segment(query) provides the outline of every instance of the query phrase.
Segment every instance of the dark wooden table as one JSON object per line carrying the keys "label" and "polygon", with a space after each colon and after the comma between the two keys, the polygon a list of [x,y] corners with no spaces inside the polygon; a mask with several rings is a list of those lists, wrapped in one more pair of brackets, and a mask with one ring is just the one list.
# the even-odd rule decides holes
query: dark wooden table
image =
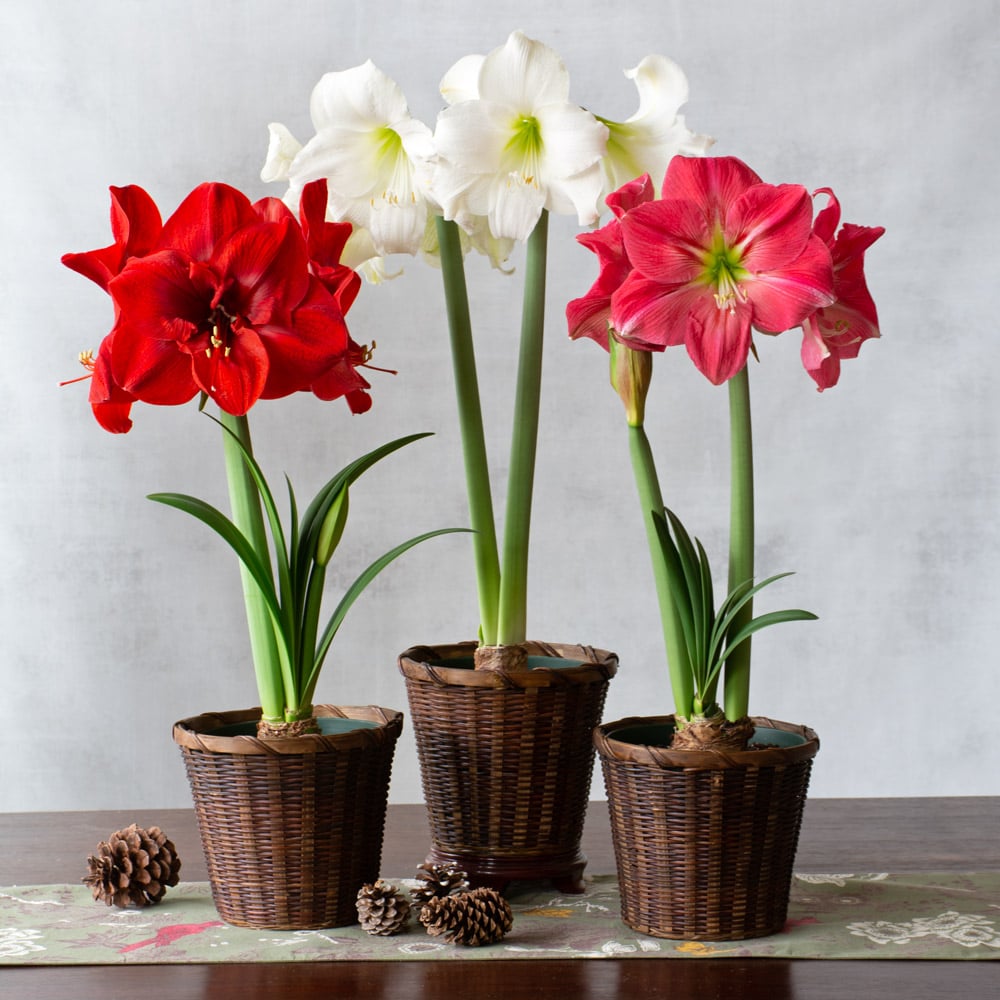
{"label": "dark wooden table", "polygon": [[[463,962],[388,962],[0,968],[0,996],[6,1000],[114,1000],[131,997],[170,1000],[230,1000],[322,998],[403,1000],[410,997],[520,1000],[549,995],[575,1000],[608,1000],[613,997],[715,1000],[719,998],[782,998],[940,1000],[953,997],[975,1000],[1000,996],[1000,964],[993,962],[826,961],[770,959],[629,959],[621,960],[554,960]],[[813,800],[807,807],[796,868],[814,872],[1000,870],[1000,798]],[[0,814],[0,885],[76,881],[85,869],[85,858],[102,838],[131,822],[161,826],[177,845],[187,881],[207,879],[192,810]],[[407,876],[422,859],[429,839],[423,806],[390,806],[383,864],[385,874]],[[592,804],[583,841],[591,873],[615,871],[605,805]]]}

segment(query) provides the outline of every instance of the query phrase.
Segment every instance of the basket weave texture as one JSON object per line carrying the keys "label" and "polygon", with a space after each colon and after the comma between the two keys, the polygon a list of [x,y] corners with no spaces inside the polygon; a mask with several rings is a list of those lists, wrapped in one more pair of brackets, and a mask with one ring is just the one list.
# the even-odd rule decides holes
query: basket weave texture
{"label": "basket weave texture", "polygon": [[500,885],[513,878],[579,879],[586,861],[579,849],[595,757],[590,733],[601,718],[609,680],[617,670],[616,654],[579,645],[527,643],[529,656],[578,661],[578,666],[542,667],[510,673],[469,668],[476,642],[435,647],[414,647],[400,655],[399,664],[406,683],[432,837],[431,861],[458,863],[474,883]]}
{"label": "basket weave texture", "polygon": [[[630,727],[663,725],[672,733],[674,716],[625,719],[599,726],[593,734],[604,774],[621,893],[623,922],[641,933],[670,939],[728,941],[765,936],[780,931],[785,924],[792,873],[811,767],[820,743],[813,730],[763,718],[753,718],[755,726],[801,737],[801,744],[735,752],[677,751],[615,739],[616,734]],[[758,733],[758,742],[767,743],[767,733]]]}
{"label": "basket weave texture", "polygon": [[308,735],[282,739],[260,739],[252,735],[214,735],[213,731],[232,724],[254,722],[261,716],[258,709],[202,715],[175,723],[174,738],[181,748],[193,797],[214,900],[221,917],[230,924],[255,928],[296,929],[343,926],[357,922],[356,897],[359,887],[378,878],[392,758],[402,726],[402,713],[373,706],[343,708],[315,706],[316,717],[356,719],[376,723],[376,727],[329,735]]}

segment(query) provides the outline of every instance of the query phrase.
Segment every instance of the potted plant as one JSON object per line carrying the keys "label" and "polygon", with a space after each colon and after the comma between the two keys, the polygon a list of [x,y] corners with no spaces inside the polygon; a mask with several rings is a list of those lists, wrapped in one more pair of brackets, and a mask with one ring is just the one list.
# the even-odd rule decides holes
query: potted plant
{"label": "potted plant", "polygon": [[176,493],[152,494],[151,499],[191,514],[213,529],[240,560],[253,660],[261,705],[249,710],[200,714],[173,726],[190,779],[215,902],[222,917],[232,924],[276,928],[334,926],[355,922],[357,889],[378,876],[390,768],[403,717],[399,712],[374,706],[340,708],[312,703],[319,674],[341,622],[364,588],[389,562],[436,531],[403,542],[373,562],[346,591],[325,624],[320,617],[326,570],[346,527],[350,486],[376,462],[424,435],[403,436],[350,463],[328,481],[300,515],[293,489],[288,483],[289,524],[283,525],[277,502],[253,454],[247,413],[258,401],[308,390],[324,400],[344,397],[355,413],[369,409],[368,385],[360,371],[371,353],[350,339],[344,317],[361,284],[357,275],[339,260],[351,226],[325,221],[326,190],[320,181],[302,192],[299,219],[276,198],[252,202],[228,184],[199,185],[164,223],[151,197],[140,187],[112,188],[112,246],[63,257],[64,264],[97,282],[113,299],[116,322],[97,350],[81,356],[90,378],[90,402],[98,422],[110,432],[128,433],[134,402],[177,406],[196,398],[218,405],[232,518],[198,498]]}
{"label": "potted plant", "polygon": [[[610,353],[611,381],[625,404],[630,450],[653,565],[675,711],[669,716],[623,719],[600,726],[593,734],[605,776],[626,923],[642,932],[670,938],[737,939],[771,934],[784,926],[791,873],[811,765],[820,743],[810,728],[749,716],[750,637],[767,625],[815,617],[799,609],[753,615],[754,596],[787,573],[754,582],[753,470],[748,365],[754,332],[771,335],[801,326],[803,365],[822,391],[838,382],[841,360],[855,357],[864,340],[878,336],[877,314],[863,275],[864,252],[884,230],[840,223],[840,206],[832,191],[766,183],[735,157],[673,158],[657,198],[648,175],[627,183],[607,199],[615,217],[604,228],[578,239],[599,256],[601,273],[591,290],[566,308],[571,337],[593,339]],[[728,593],[716,608],[708,554],[664,504],[644,423],[644,408],[655,352],[683,344],[699,370],[715,385],[728,385],[731,435],[731,509]],[[813,219],[813,197],[828,201]]]}
{"label": "potted plant", "polygon": [[[618,668],[616,655],[584,645],[530,641],[527,624],[528,548],[539,414],[549,212],[575,214],[582,226],[597,221],[601,192],[636,174],[636,162],[654,170],[675,152],[705,149],[711,140],[690,133],[677,113],[688,93],[684,74],[670,60],[651,55],[627,74],[639,88],[640,109],[627,123],[599,118],[569,101],[569,76],[558,54],[543,44],[514,31],[502,47],[459,60],[444,76],[440,90],[447,103],[432,131],[411,118],[399,87],[370,63],[321,78],[310,103],[316,134],[302,147],[281,125],[274,125],[264,178],[289,180],[291,193],[316,176],[328,180],[332,217],[349,219],[371,235],[355,249],[372,254],[422,251],[439,262],[443,280],[474,552],[480,621],[476,640],[411,647],[398,658],[408,692],[432,834],[431,862],[460,864],[474,882],[501,888],[513,878],[551,878],[565,891],[579,891],[585,860],[579,848],[593,765],[590,730],[600,720],[608,682]],[[487,254],[501,268],[515,244],[524,242],[526,253],[517,381],[513,393],[513,427],[502,538],[498,541],[493,490],[488,466],[464,259],[469,247]],[[353,164],[378,162],[380,180],[359,176]]]}

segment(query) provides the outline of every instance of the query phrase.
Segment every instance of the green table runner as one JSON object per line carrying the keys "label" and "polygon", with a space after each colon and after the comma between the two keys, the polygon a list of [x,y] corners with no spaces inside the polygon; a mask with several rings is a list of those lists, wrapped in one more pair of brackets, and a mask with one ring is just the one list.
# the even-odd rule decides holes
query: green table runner
{"label": "green table runner", "polygon": [[584,895],[562,895],[549,888],[516,884],[509,896],[514,912],[514,928],[502,942],[482,948],[458,947],[428,936],[415,920],[403,934],[387,938],[369,936],[357,926],[324,930],[278,932],[235,928],[220,921],[206,883],[180,883],[155,907],[121,910],[95,903],[85,886],[57,885],[0,888],[0,964],[37,965],[130,964],[371,960],[460,960],[566,958],[651,958],[780,957],[826,959],[1000,959],[1000,872],[982,873],[799,875],[794,879],[788,923],[782,933],[742,943],[672,942],[636,934],[621,923],[617,882],[613,876],[593,876]]}

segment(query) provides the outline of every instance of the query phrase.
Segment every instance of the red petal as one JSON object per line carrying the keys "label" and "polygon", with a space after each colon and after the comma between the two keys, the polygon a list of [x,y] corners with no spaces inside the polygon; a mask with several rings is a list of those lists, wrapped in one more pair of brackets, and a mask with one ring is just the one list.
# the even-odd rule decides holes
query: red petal
{"label": "red petal", "polygon": [[371,406],[371,400],[366,390],[370,388],[369,383],[359,374],[346,355],[312,384],[311,389],[318,398],[327,401],[345,397],[353,413],[366,412]]}
{"label": "red petal", "polygon": [[144,255],[150,251],[161,230],[160,215],[151,197],[139,186],[111,187],[111,227],[115,241],[111,246],[83,253],[67,253],[61,259],[64,265],[92,280],[106,290],[111,279],[120,272],[130,257]]}
{"label": "red petal", "polygon": [[315,382],[347,356],[350,343],[346,324],[333,299],[318,280],[314,280],[309,296],[304,304],[293,312],[291,327],[264,326],[258,330],[271,362],[267,382],[262,391],[263,398],[278,398],[299,391],[309,390]]}
{"label": "red petal", "polygon": [[110,370],[109,356],[114,336],[113,331],[103,342],[96,358],[90,386],[89,399],[95,417],[103,428],[113,433],[126,433],[133,427],[129,414],[134,397],[115,383]]}
{"label": "red petal", "polygon": [[108,288],[119,310],[119,324],[116,330],[111,359],[111,369],[115,382],[142,401],[170,405],[186,402],[198,391],[192,375],[187,343],[208,314],[209,304],[189,278],[187,260],[171,250],[132,260]]}
{"label": "red petal", "polygon": [[230,353],[218,349],[212,350],[210,356],[204,352],[198,352],[190,356],[195,377],[202,391],[206,392],[223,410],[234,415],[244,415],[261,396],[268,375],[269,363],[268,353],[256,331],[251,328],[244,328],[233,339]]}
{"label": "red petal", "polygon": [[226,285],[223,301],[229,314],[243,317],[253,326],[272,322],[287,323],[291,311],[305,296],[309,287],[308,258],[304,242],[295,221],[287,218],[283,223],[260,223],[241,229],[224,242],[212,259],[211,266]]}
{"label": "red petal", "polygon": [[194,189],[184,200],[164,225],[159,244],[162,248],[179,250],[195,260],[208,261],[219,243],[237,230],[260,221],[249,200],[242,193],[228,185],[217,183],[205,183]]}
{"label": "red petal", "polygon": [[300,200],[300,222],[307,242],[310,258],[321,267],[338,267],[346,243],[353,230],[352,224],[345,222],[326,222],[327,200],[327,184],[325,178],[308,183],[304,188]]}
{"label": "red petal", "polygon": [[294,220],[294,215],[283,201],[275,197],[264,197],[253,204],[253,209],[261,221],[274,222],[281,222],[288,218]]}

